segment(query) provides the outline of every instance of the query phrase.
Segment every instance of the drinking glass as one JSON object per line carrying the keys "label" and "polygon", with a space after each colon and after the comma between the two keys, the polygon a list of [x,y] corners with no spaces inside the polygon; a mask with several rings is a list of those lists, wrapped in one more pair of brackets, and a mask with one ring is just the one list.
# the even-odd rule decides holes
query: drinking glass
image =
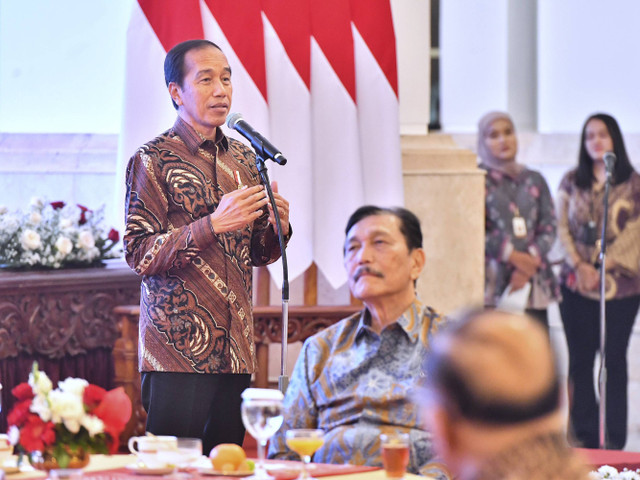
{"label": "drinking glass", "polygon": [[166,463],[174,466],[174,476],[178,476],[178,470],[187,471],[187,473],[182,475],[189,477],[188,470],[194,467],[195,462],[199,460],[202,455],[202,440],[199,438],[177,438],[176,447],[164,450],[158,450],[157,455]]}
{"label": "drinking glass", "polygon": [[317,480],[310,476],[308,470],[308,465],[311,461],[311,457],[324,443],[324,431],[320,429],[293,429],[286,432],[286,442],[287,446],[301,457],[302,461],[302,467],[298,480]]}
{"label": "drinking glass", "polygon": [[382,459],[387,478],[395,480],[400,480],[404,477],[409,460],[409,433],[390,433],[380,435],[380,439],[382,452]]}
{"label": "drinking glass", "polygon": [[278,390],[270,389],[247,388],[242,394],[242,402],[241,411],[243,423],[246,428],[249,432],[257,441],[258,462],[255,469],[253,477],[256,479],[273,479],[274,477],[268,474],[264,466],[265,450],[268,439],[272,437],[279,429],[283,422],[282,404],[283,396]]}

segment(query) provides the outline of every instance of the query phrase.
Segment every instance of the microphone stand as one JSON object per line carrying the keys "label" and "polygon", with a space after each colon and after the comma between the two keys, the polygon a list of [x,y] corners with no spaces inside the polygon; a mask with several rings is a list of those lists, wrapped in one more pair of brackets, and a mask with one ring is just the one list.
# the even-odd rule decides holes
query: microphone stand
{"label": "microphone stand", "polygon": [[288,386],[288,378],[286,374],[286,365],[288,341],[288,317],[289,291],[288,266],[284,239],[281,222],[278,210],[276,205],[263,156],[263,152],[256,148],[256,166],[266,190],[274,213],[277,227],[277,232],[281,253],[283,273],[282,294],[282,329],[281,352],[281,372],[279,377],[278,386],[279,390],[284,394]]}
{"label": "microphone stand", "polygon": [[599,449],[606,449],[606,436],[607,431],[606,424],[606,400],[607,396],[606,391],[607,380],[606,357],[606,316],[605,283],[606,261],[606,233],[608,217],[608,199],[611,180],[611,169],[607,167],[604,197],[604,210],[600,246],[600,352],[599,387],[599,395],[600,399],[599,408]]}

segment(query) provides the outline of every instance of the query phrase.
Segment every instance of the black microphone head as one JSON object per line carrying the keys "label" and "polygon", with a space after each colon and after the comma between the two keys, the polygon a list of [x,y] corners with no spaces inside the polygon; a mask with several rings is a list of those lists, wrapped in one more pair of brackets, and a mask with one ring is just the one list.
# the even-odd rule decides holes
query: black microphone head
{"label": "black microphone head", "polygon": [[231,113],[227,116],[227,120],[226,122],[228,127],[234,129],[236,124],[243,119],[242,115],[239,113]]}
{"label": "black microphone head", "polygon": [[613,165],[616,161],[616,155],[612,152],[606,152],[603,157],[603,161],[608,165],[610,164]]}
{"label": "black microphone head", "polygon": [[612,172],[613,172],[616,160],[616,155],[612,152],[606,152],[603,157],[603,160],[605,164],[607,171]]}

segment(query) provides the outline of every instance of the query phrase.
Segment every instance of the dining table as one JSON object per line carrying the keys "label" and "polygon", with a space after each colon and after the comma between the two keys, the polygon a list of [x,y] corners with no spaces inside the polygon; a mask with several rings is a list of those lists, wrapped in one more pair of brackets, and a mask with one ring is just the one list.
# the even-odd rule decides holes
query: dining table
{"label": "dining table", "polygon": [[[145,472],[143,468],[136,468],[138,461],[137,456],[130,454],[120,454],[110,455],[92,454],[88,465],[83,470],[83,479],[96,480],[156,480],[176,478],[182,480],[190,479],[199,480],[237,480],[238,476],[215,475],[205,469],[192,469],[185,476],[180,471],[176,477],[173,472]],[[385,470],[378,467],[313,463],[311,473],[315,477],[325,477],[329,480],[386,480]],[[634,452],[575,448],[575,450],[584,458],[587,465],[594,470],[603,465],[610,465],[619,469],[628,468],[634,470],[640,467],[640,453]],[[265,460],[266,469],[278,480],[295,480],[300,472],[300,462],[281,460]],[[17,472],[7,468],[6,480],[46,479],[48,473],[32,468],[25,459],[25,464]],[[425,477],[407,473],[404,480],[425,480]],[[203,456],[196,464],[207,467],[208,459]],[[5,467],[12,462],[5,462]]]}
{"label": "dining table", "polygon": [[[208,472],[204,469],[197,469],[189,470],[186,475],[181,472],[163,472],[161,468],[150,474],[143,468],[137,468],[137,456],[129,454],[120,454],[110,455],[92,454],[88,465],[83,469],[82,478],[92,480],[152,480],[171,479],[175,478],[181,480],[191,479],[204,480],[237,480],[237,476],[218,475]],[[386,480],[386,475],[384,470],[378,467],[347,465],[321,464],[311,464],[311,474],[315,477],[326,477],[332,480]],[[299,475],[301,462],[281,460],[265,460],[265,468],[278,480],[295,480]],[[33,469],[30,465],[25,465],[19,471],[12,473],[7,473],[6,480],[47,479],[47,472]],[[424,477],[407,473],[405,480],[424,480]],[[197,464],[201,465],[206,464],[207,459],[203,457]]]}

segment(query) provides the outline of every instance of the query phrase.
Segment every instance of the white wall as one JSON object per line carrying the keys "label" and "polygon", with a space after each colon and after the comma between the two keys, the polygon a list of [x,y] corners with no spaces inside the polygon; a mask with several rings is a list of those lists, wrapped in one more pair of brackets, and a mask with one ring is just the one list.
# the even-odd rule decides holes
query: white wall
{"label": "white wall", "polygon": [[124,67],[125,34],[132,0],[1,0],[0,5],[0,104],[0,132],[37,133],[119,133]]}
{"label": "white wall", "polygon": [[546,133],[575,131],[580,128],[586,117],[594,111],[605,111],[616,117],[625,133],[640,132],[640,63],[638,55],[640,48],[640,30],[637,23],[640,18],[640,2],[625,0],[561,0],[538,0],[539,44],[538,48],[539,92],[539,131]]}
{"label": "white wall", "polygon": [[585,118],[594,111],[606,111],[618,118],[625,133],[640,132],[640,64],[637,53],[640,49],[640,30],[636,27],[640,14],[640,2],[628,0],[528,0],[523,2],[519,0],[446,0],[442,2],[441,41],[442,118],[445,131],[459,133],[475,131],[477,120],[487,111],[497,109],[510,110],[520,128],[531,128],[542,133],[573,133],[579,131]]}
{"label": "white wall", "polygon": [[508,106],[508,31],[507,0],[441,0],[440,66],[441,100],[440,106],[443,129],[452,132],[466,132],[475,131],[477,121],[486,111],[498,109],[505,110]]}

